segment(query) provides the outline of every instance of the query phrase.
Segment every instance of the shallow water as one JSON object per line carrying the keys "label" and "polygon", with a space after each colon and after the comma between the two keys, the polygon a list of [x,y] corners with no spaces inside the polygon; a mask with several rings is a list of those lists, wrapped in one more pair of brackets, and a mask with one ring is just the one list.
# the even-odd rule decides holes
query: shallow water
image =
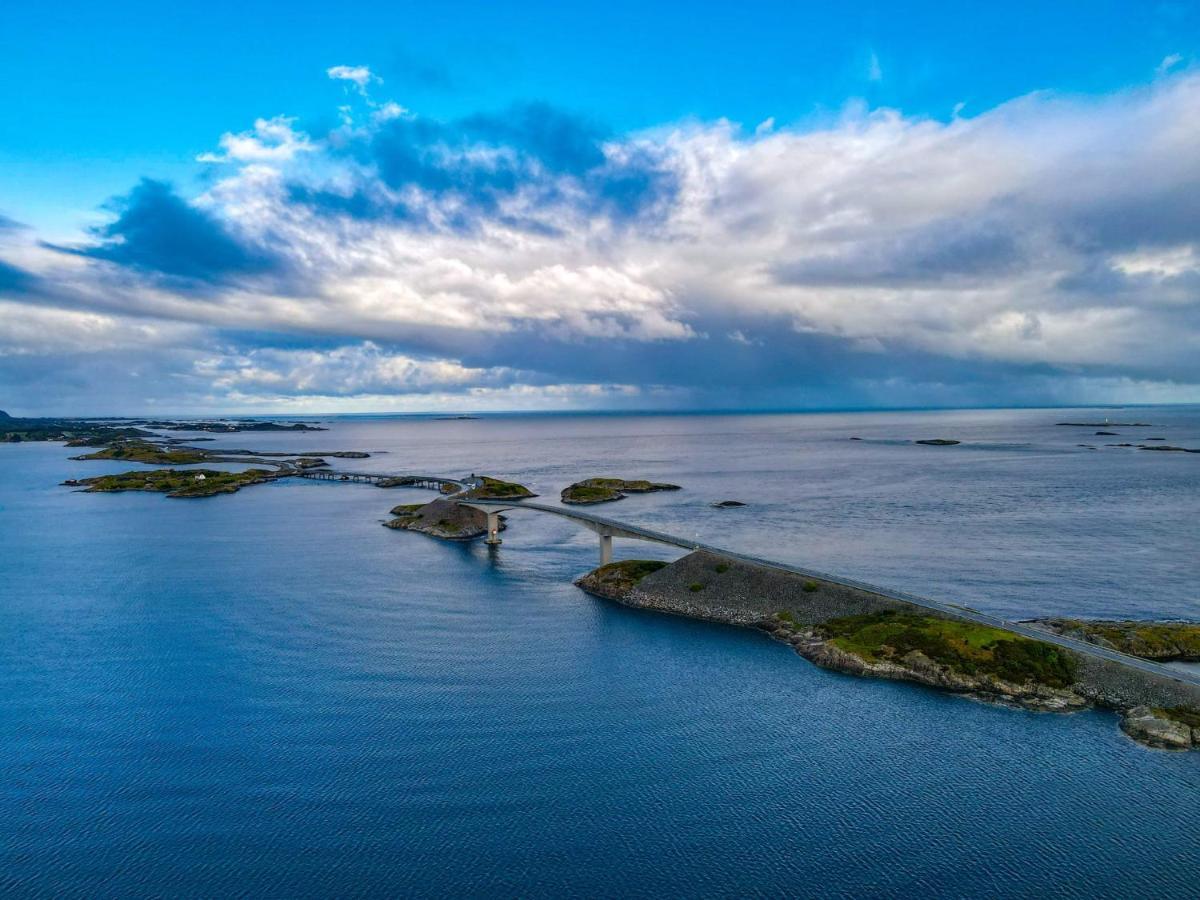
{"label": "shallow water", "polygon": [[[120,463],[71,462],[60,445],[0,446],[0,734],[0,892],[55,895],[521,895],[736,894],[1129,896],[1192,892],[1200,881],[1200,766],[1195,755],[1148,751],[1122,737],[1111,714],[1041,715],[984,706],[908,685],[854,679],[818,670],[762,635],[624,609],[583,596],[570,580],[595,564],[595,537],[551,516],[514,512],[501,549],[449,544],[378,527],[390,507],[428,493],[292,480],[198,502],[138,494],[87,495],[56,486],[65,478],[128,468]],[[1109,439],[1052,424],[1106,413],[1047,411],[774,416],[532,416],[473,420],[337,419],[324,434],[232,434],[204,446],[375,450],[372,460],[338,461],[340,468],[457,475],[477,470],[522,480],[551,498],[574,478],[606,473],[678,481],[685,491],[625,499],[604,514],[1000,613],[1199,617],[1194,561],[1200,554],[1200,455],[1074,447],[1163,435],[1173,444],[1200,446],[1200,412],[1191,408],[1107,412],[1157,426]],[[671,556],[669,549],[617,541],[617,556]],[[961,447],[919,447],[899,441],[928,437],[962,438]],[[748,500],[742,510],[712,510],[712,500]]]}

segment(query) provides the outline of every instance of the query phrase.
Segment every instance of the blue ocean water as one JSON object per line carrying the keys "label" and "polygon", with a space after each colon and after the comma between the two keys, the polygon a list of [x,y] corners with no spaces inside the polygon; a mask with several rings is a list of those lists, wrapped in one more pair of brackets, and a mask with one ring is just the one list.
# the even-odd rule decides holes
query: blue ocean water
{"label": "blue ocean water", "polygon": [[[1124,738],[1109,712],[1057,716],[996,708],[905,685],[825,673],[757,633],[630,610],[582,595],[570,580],[595,565],[595,537],[551,516],[514,512],[499,551],[380,528],[390,506],[428,493],[291,480],[197,502],[140,494],[88,495],[57,486],[65,478],[129,468],[120,464],[70,461],[63,446],[0,444],[0,894],[16,896],[560,896],[564,895],[1111,896],[1194,895],[1200,882],[1200,758],[1145,749]],[[605,514],[1015,617],[1054,613],[1200,617],[1195,560],[1200,557],[1200,456],[1103,446],[1161,435],[1171,444],[1200,447],[1200,409],[747,416],[514,416],[455,421],[415,418],[336,418],[323,434],[231,434],[205,446],[372,450],[374,458],[342,465],[367,471],[487,472],[523,481],[550,498],[575,478],[607,473],[677,481],[685,491],[624,499]],[[1053,423],[1104,418],[1155,424],[1110,438]],[[669,549],[618,541],[617,556],[671,556]],[[950,449],[904,443],[929,436],[964,440]],[[741,511],[710,508],[722,498],[750,501]]]}

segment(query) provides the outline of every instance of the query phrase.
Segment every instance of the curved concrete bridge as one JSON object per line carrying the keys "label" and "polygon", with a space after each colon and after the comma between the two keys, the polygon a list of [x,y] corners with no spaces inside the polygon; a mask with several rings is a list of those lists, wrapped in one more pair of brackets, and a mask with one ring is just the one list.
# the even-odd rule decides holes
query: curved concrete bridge
{"label": "curved concrete bridge", "polygon": [[618,521],[590,513],[548,504],[491,500],[458,500],[459,504],[483,511],[488,517],[488,543],[499,544],[499,514],[507,510],[527,509],[568,519],[584,526],[599,536],[601,566],[612,561],[612,538],[617,537],[660,543],[689,551],[703,550],[728,558],[852,588],[931,610],[949,616],[1009,631],[1040,641],[1057,645],[1090,657],[1112,661],[1156,676],[1200,687],[1200,675],[1173,668],[1093,644],[987,614],[972,608],[943,602],[834,575],[734,551],[664,532]]}

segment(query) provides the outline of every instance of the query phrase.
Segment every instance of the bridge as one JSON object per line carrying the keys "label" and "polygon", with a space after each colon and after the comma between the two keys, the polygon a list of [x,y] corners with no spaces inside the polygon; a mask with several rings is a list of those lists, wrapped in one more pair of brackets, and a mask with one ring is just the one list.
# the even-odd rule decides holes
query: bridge
{"label": "bridge", "polygon": [[691,551],[706,551],[730,559],[847,587],[933,611],[943,615],[1009,631],[1040,641],[1060,646],[1084,655],[1115,662],[1157,676],[1200,687],[1200,675],[1167,666],[1084,641],[1040,629],[1023,623],[1009,621],[968,607],[943,602],[851,579],[730,550],[676,535],[618,521],[579,510],[539,503],[471,499],[457,501],[461,504],[487,513],[488,544],[499,544],[499,514],[504,511],[526,509],[567,519],[588,528],[599,536],[601,566],[612,561],[612,539],[616,537],[647,541]]}
{"label": "bridge", "polygon": [[436,490],[444,493],[458,491],[463,487],[463,480],[431,475],[395,474],[350,472],[321,468],[298,471],[294,474],[298,477],[314,480],[366,483],[371,483],[381,487],[412,487]]}

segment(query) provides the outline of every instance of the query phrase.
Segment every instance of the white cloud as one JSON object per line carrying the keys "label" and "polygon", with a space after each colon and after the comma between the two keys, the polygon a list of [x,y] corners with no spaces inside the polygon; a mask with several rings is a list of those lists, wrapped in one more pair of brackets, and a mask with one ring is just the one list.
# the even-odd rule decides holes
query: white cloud
{"label": "white cloud", "polygon": [[294,130],[295,119],[283,116],[277,116],[270,119],[256,119],[252,132],[224,133],[218,141],[223,153],[217,154],[206,152],[197,156],[197,161],[208,163],[238,162],[281,163],[290,160],[300,152],[312,152],[315,148],[308,135]]}
{"label": "white cloud", "polygon": [[[956,373],[1052,371],[1102,393],[1104,385],[1173,384],[1172,397],[1200,381],[1200,222],[1193,199],[1200,184],[1200,76],[1176,73],[1142,89],[1088,101],[1035,94],[972,117],[941,122],[855,107],[820,128],[760,127],[750,136],[730,122],[690,123],[605,142],[602,166],[619,167],[649,157],[672,182],[651,216],[626,218],[606,213],[589,175],[518,167],[520,149],[470,144],[464,149],[420,148],[447,165],[444,175],[515,171],[513,190],[441,189],[435,179],[390,185],[361,154],[329,151],[282,118],[259,120],[251,132],[221,137],[222,158],[247,163],[202,198],[214,215],[287,260],[287,277],[260,277],[197,292],[70,257],[37,269],[91,316],[171,322],[206,335],[202,357],[184,353],[177,375],[209,384],[213,398],[314,397],[452,396],[478,389],[517,404],[522,384],[547,403],[555,384],[583,404],[587,385],[654,383],[667,393],[741,381],[825,378],[832,364],[883,393],[889,384],[925,385],[923,365],[951,381]],[[334,337],[338,350],[230,349],[216,333]],[[409,111],[384,103],[371,124],[341,133],[342,149],[359,149]],[[364,67],[336,67],[328,74],[363,88],[374,78]],[[296,202],[289,190],[298,184],[323,192],[326,207]],[[898,367],[893,376],[861,374],[858,367]],[[597,374],[610,358],[616,374]]]}
{"label": "white cloud", "polygon": [[353,66],[339,65],[327,68],[326,73],[330,79],[350,82],[361,95],[366,96],[368,86],[372,83],[382,83],[382,79],[372,73],[367,66]]}

